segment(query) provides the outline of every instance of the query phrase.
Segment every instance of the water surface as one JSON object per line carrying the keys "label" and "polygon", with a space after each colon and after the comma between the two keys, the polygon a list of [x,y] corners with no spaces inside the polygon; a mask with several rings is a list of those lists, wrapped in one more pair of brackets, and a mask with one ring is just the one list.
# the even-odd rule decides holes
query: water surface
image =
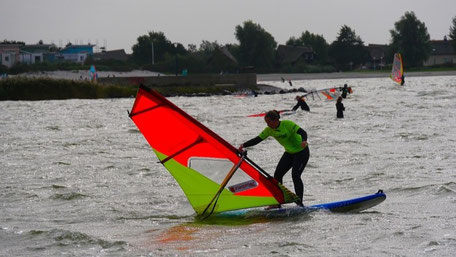
{"label": "water surface", "polygon": [[[318,212],[289,219],[263,220],[226,220],[199,222],[176,182],[157,161],[149,146],[127,115],[135,99],[98,100],[10,101],[0,102],[0,178],[0,256],[238,256],[243,255],[266,256],[453,256],[456,251],[456,161],[455,148],[456,124],[456,76],[409,77],[404,87],[395,86],[388,78],[316,80],[293,81],[293,86],[319,89],[348,83],[355,92],[343,101],[346,108],[344,119],[336,119],[335,103],[323,99],[307,100],[312,112],[301,112],[287,117],[303,127],[308,132],[311,155],[309,163],[303,174],[306,205],[339,200],[370,194],[382,188],[388,196],[386,201],[370,210],[356,214],[337,214]],[[274,109],[286,109],[293,106],[295,94],[278,94],[247,98],[228,96],[196,97],[174,97],[170,100],[235,146],[257,135],[266,126],[261,118],[247,118],[246,115]],[[272,174],[283,150],[274,140],[267,140],[249,150],[249,157]],[[273,81],[266,83],[289,89],[288,83]],[[291,174],[286,174],[284,184],[293,189]]]}

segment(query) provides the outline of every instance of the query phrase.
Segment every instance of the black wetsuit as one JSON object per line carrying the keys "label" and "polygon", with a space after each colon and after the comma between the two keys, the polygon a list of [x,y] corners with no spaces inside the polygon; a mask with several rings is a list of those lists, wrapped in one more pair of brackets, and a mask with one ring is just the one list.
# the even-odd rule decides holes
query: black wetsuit
{"label": "black wetsuit", "polygon": [[[274,174],[274,178],[283,184],[283,178],[286,173],[292,168],[292,177],[296,195],[302,200],[303,199],[304,187],[301,177],[303,171],[306,166],[309,159],[310,155],[309,147],[307,145],[302,151],[293,154],[285,152],[284,153],[276,167],[275,173]],[[300,205],[303,203],[301,201]]]}
{"label": "black wetsuit", "polygon": [[304,100],[300,99],[299,99],[297,103],[292,109],[292,111],[296,111],[300,106],[301,108],[301,109],[306,111],[310,111],[310,109],[306,102]]}
{"label": "black wetsuit", "polygon": [[[286,173],[292,168],[292,177],[296,195],[302,200],[297,204],[302,206],[302,202],[304,190],[304,186],[302,181],[301,176],[308,162],[310,155],[309,147],[307,146],[301,151],[293,154],[284,152],[279,162],[276,167],[274,174],[274,178],[278,181],[283,184],[283,178]],[[264,140],[258,136],[242,144],[244,147],[248,147],[253,146]],[[303,141],[307,141],[307,134],[301,127],[297,132],[301,137]]]}
{"label": "black wetsuit", "polygon": [[349,93],[349,91],[348,87],[344,86],[341,90],[342,92],[341,96],[343,97],[341,98],[346,98],[347,97],[347,93]]}
{"label": "black wetsuit", "polygon": [[337,102],[336,104],[337,114],[337,118],[344,118],[343,111],[345,110],[344,106],[342,102]]}

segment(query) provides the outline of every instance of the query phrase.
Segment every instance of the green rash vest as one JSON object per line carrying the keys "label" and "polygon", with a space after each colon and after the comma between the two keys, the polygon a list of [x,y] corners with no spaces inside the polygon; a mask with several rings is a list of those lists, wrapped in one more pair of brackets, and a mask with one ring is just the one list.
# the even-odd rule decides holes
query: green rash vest
{"label": "green rash vest", "polygon": [[298,125],[291,121],[287,120],[281,120],[278,128],[274,129],[267,127],[258,135],[263,140],[270,136],[274,138],[285,148],[285,152],[293,154],[299,152],[304,149],[301,145],[302,141],[302,137],[297,132],[300,128]]}

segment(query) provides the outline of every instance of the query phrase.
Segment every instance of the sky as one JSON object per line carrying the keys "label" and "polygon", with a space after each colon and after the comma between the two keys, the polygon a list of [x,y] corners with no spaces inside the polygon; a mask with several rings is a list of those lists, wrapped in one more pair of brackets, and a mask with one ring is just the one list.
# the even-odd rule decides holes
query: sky
{"label": "sky", "polygon": [[199,47],[203,40],[212,42],[216,41],[220,44],[238,43],[235,37],[235,27],[249,20],[259,25],[273,36],[277,44],[285,44],[290,37],[298,37],[306,31],[323,36],[329,44],[334,41],[343,25],[349,26],[363,40],[364,44],[388,44],[391,38],[390,31],[407,11],[413,11],[418,19],[425,24],[432,40],[439,40],[449,33],[453,17],[456,17],[456,0],[280,0],[128,0],[0,0],[0,41],[7,40],[23,41],[27,44],[34,44],[41,40],[45,43],[53,43],[59,46],[65,46],[69,41],[73,44],[96,44],[109,50],[123,49],[128,53],[132,52],[131,48],[136,42],[138,37],[152,32],[163,32],[170,41],[180,43],[187,47],[189,43]]}

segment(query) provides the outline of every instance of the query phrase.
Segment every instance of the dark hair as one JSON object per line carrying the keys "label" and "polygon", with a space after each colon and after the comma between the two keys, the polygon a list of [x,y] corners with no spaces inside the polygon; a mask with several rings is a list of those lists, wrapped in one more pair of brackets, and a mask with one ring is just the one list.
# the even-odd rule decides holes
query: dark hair
{"label": "dark hair", "polygon": [[265,116],[265,118],[268,118],[272,120],[278,120],[280,119],[280,115],[278,111],[276,110],[270,110],[272,111],[268,111]]}

